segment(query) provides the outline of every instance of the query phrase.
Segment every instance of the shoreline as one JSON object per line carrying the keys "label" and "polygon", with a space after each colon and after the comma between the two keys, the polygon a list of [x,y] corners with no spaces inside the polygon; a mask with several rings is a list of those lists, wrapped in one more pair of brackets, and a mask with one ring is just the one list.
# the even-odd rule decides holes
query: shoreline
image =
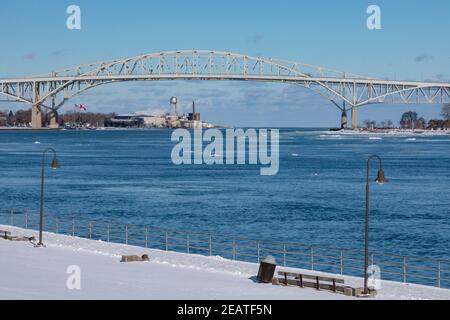
{"label": "shoreline", "polygon": [[[270,128],[273,129],[279,129],[280,131],[287,130],[306,130],[303,132],[315,132],[330,135],[362,136],[430,136],[450,136],[450,130],[431,130],[393,129],[374,129],[376,130],[360,129],[355,130],[347,129],[337,130],[332,128],[328,129],[324,128],[303,128],[301,127],[297,128],[288,127],[284,128]],[[74,131],[130,131],[163,130],[175,130],[175,128],[121,128],[109,127],[87,128],[68,129],[66,128],[49,128],[35,129],[27,127],[0,127],[0,132],[11,132],[15,131],[20,132],[51,132]],[[224,130],[232,128],[232,127],[217,126],[212,129]],[[255,129],[262,129],[259,127]]]}
{"label": "shoreline", "polygon": [[450,136],[450,130],[423,130],[401,129],[384,129],[374,130],[361,129],[357,130],[350,130],[330,131],[331,134],[355,135],[374,135],[397,136],[403,136],[401,135],[410,136]]}

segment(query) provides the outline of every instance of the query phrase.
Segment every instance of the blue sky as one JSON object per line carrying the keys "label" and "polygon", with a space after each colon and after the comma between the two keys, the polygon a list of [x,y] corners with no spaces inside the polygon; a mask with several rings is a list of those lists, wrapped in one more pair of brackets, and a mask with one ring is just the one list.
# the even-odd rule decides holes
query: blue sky
{"label": "blue sky", "polygon": [[[216,49],[304,62],[360,74],[397,79],[450,79],[450,43],[448,39],[450,4],[447,0],[434,0],[432,5],[426,1],[411,0],[379,1],[352,0],[332,1],[327,0],[305,1],[296,0],[260,1],[247,0],[207,1],[154,1],[150,0],[106,1],[53,0],[33,1],[18,0],[1,3],[0,24],[3,30],[0,48],[0,77],[15,77],[43,73],[81,64],[174,49]],[[329,103],[306,89],[278,84],[178,82],[169,84],[165,83],[125,84],[100,87],[84,94],[66,106],[68,111],[75,102],[86,102],[92,111],[113,111],[121,113],[149,110],[165,110],[170,96],[177,94],[185,107],[194,99],[198,100],[198,107],[206,120],[223,124],[242,126],[335,126],[339,124],[339,111]],[[379,120],[390,119],[397,120],[404,111],[414,109],[428,118],[439,116],[439,106],[377,106],[362,107],[360,121],[369,118]],[[366,28],[366,8],[372,4],[380,5],[382,12],[382,30],[370,31]],[[82,12],[82,31],[66,29],[66,8],[72,4],[80,5]],[[0,109],[17,108],[21,106],[1,103]]]}

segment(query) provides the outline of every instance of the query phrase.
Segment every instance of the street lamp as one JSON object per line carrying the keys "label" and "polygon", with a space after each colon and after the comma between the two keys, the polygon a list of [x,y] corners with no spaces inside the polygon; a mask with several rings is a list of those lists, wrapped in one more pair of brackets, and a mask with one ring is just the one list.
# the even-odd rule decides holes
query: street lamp
{"label": "street lamp", "polygon": [[369,256],[369,184],[370,164],[371,160],[375,159],[379,159],[379,165],[380,165],[377,178],[375,181],[376,183],[381,185],[387,182],[383,169],[382,164],[382,160],[378,155],[373,155],[368,158],[367,163],[366,189],[366,201],[365,224],[365,248],[364,281],[364,294],[367,295],[369,294],[368,283],[368,278]]}
{"label": "street lamp", "polygon": [[44,199],[44,194],[45,162],[45,157],[48,152],[52,152],[53,154],[53,159],[51,165],[51,169],[55,170],[61,167],[57,158],[56,152],[53,148],[48,148],[43,152],[42,163],[41,185],[40,209],[40,222],[39,237],[39,241],[37,245],[37,247],[44,247],[43,240],[43,221]]}

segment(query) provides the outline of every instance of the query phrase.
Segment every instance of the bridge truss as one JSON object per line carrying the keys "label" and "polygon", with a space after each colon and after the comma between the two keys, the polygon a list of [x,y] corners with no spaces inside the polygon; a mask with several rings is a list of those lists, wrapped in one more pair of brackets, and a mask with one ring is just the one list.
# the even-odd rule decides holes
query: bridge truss
{"label": "bridge truss", "polygon": [[57,111],[71,98],[97,86],[118,82],[141,81],[196,80],[257,81],[278,82],[295,84],[312,90],[332,102],[345,113],[345,104],[352,108],[352,127],[357,128],[357,109],[363,105],[380,103],[401,104],[439,104],[450,103],[450,83],[383,80],[367,77],[306,64],[245,55],[228,52],[200,50],[185,50],[142,55],[124,59],[85,65],[37,76],[18,79],[0,79],[0,93],[9,100],[32,104],[32,128],[41,128],[42,114],[46,109],[50,115],[52,125],[56,124]]}

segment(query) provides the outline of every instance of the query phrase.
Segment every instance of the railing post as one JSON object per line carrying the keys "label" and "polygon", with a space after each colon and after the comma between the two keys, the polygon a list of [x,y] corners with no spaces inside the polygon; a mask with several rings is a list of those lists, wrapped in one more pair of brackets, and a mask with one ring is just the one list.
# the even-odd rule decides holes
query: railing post
{"label": "railing post", "polygon": [[165,241],[166,251],[169,251],[169,244],[168,233],[166,230],[165,235]]}
{"label": "railing post", "polygon": [[190,237],[188,233],[187,235],[187,244],[186,242],[187,249],[187,253],[190,254]]}
{"label": "railing post", "polygon": [[441,267],[441,263],[439,260],[438,265],[438,288],[441,288],[441,269],[442,271]]}
{"label": "railing post", "polygon": [[341,250],[340,255],[340,270],[342,276],[344,273],[344,259],[343,250]]}
{"label": "railing post", "polygon": [[233,260],[236,260],[236,242],[233,238],[232,244],[232,248]]}
{"label": "railing post", "polygon": [[209,239],[209,256],[212,256],[212,236],[210,236]]}
{"label": "railing post", "polygon": [[128,245],[128,244],[129,240],[128,242],[129,232],[127,224],[125,227],[125,244]]}
{"label": "railing post", "polygon": [[287,265],[287,259],[286,254],[287,256],[286,244],[284,244],[283,247],[283,264],[285,268]]}
{"label": "railing post", "polygon": [[55,233],[58,234],[59,232],[58,219],[56,216],[55,221]]}
{"label": "railing post", "polygon": [[107,224],[107,241],[109,244],[110,240],[110,224]]}
{"label": "railing post", "polygon": [[260,261],[260,243],[261,242],[257,241],[257,260],[258,258],[257,263],[261,262]]}
{"label": "railing post", "polygon": [[75,220],[73,217],[72,222],[72,235],[74,238],[75,234]]}
{"label": "railing post", "polygon": [[13,226],[14,226],[14,219],[13,210],[10,210],[10,225]]}
{"label": "railing post", "polygon": [[92,239],[92,223],[89,223],[89,239]]}
{"label": "railing post", "polygon": [[145,230],[145,247],[147,248],[149,247],[148,238],[148,227],[146,227]]}
{"label": "railing post", "polygon": [[25,229],[28,229],[28,212],[25,212]]}
{"label": "railing post", "polygon": [[311,271],[314,271],[314,249],[315,248],[311,247],[311,254],[310,252],[311,256]]}
{"label": "railing post", "polygon": [[407,259],[405,256],[403,259],[403,281],[406,285],[407,281]]}

